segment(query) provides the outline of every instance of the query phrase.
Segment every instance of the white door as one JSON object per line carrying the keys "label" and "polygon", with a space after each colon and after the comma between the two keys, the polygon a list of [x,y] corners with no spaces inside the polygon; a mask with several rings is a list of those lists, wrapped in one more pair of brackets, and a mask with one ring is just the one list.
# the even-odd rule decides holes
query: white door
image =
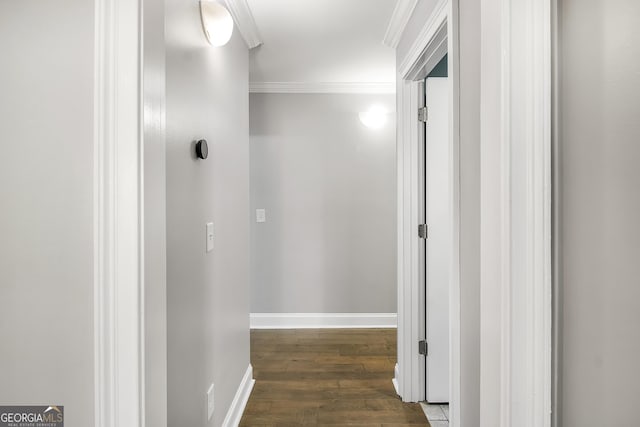
{"label": "white door", "polygon": [[426,401],[433,403],[449,402],[449,301],[451,234],[452,221],[450,207],[451,203],[450,184],[449,95],[447,77],[431,77],[426,79],[425,87],[428,116],[425,132],[425,221],[428,227],[425,252],[426,264],[425,270],[426,290],[425,294],[426,304],[426,339],[428,346],[428,353],[426,357]]}

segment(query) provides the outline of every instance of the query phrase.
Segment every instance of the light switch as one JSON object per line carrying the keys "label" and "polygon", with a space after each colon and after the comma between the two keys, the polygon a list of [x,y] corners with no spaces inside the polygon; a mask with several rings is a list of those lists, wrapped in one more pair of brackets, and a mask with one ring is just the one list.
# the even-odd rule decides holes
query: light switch
{"label": "light switch", "polygon": [[266,221],[266,210],[264,209],[256,209],[256,222],[261,223],[267,222]]}
{"label": "light switch", "polygon": [[206,252],[210,252],[213,250],[214,246],[214,227],[213,223],[207,223],[206,226]]}

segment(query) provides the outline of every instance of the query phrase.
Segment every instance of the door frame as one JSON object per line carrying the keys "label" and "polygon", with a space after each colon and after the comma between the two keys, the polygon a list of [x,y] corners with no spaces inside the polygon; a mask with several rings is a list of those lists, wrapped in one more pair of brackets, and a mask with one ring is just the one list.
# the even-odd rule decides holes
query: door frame
{"label": "door frame", "polygon": [[449,297],[450,322],[449,326],[450,340],[449,362],[450,368],[450,426],[459,426],[460,414],[460,257],[459,242],[460,216],[459,202],[460,192],[459,169],[459,112],[458,21],[457,0],[440,0],[398,68],[397,81],[398,134],[397,141],[398,203],[398,360],[395,371],[394,386],[404,402],[415,402],[425,400],[425,374],[424,357],[418,354],[418,342],[424,335],[424,265],[423,246],[417,234],[423,198],[421,179],[421,125],[418,121],[417,110],[423,99],[420,89],[421,81],[438,63],[448,53],[450,111],[449,153],[450,165],[450,210],[453,216],[452,221],[450,268],[451,287]]}
{"label": "door frame", "polygon": [[551,162],[552,136],[552,30],[554,1],[550,0],[485,0],[482,5],[481,106],[481,236],[481,337],[480,365],[481,373],[480,406],[482,426],[508,427],[515,425],[526,427],[547,427],[551,425],[553,376],[552,369],[553,330],[552,305],[552,166]]}
{"label": "door frame", "polygon": [[143,173],[142,46],[142,0],[94,0],[95,13],[94,102],[94,363],[95,427],[135,426],[145,426],[144,275]]}

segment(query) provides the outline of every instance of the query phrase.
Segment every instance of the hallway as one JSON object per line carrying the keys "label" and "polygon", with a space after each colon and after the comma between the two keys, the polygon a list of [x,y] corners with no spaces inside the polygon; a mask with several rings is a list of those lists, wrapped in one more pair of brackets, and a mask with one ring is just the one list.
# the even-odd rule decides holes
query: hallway
{"label": "hallway", "polygon": [[429,426],[419,404],[401,403],[390,381],[396,361],[396,329],[288,329],[284,330],[251,330],[251,356],[256,382],[240,426],[324,425],[377,426]]}
{"label": "hallway", "polygon": [[640,384],[640,190],[640,0],[66,0],[58,1],[0,1],[0,206],[0,343],[0,426],[65,427],[412,426],[447,427],[638,427]]}

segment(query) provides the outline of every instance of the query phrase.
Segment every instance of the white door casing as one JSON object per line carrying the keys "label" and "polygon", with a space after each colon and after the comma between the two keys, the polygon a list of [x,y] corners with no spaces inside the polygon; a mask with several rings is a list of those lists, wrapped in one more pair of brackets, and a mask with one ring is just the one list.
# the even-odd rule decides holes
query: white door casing
{"label": "white door casing", "polygon": [[545,427],[551,424],[551,345],[552,341],[551,306],[551,0],[483,0],[483,38],[481,61],[482,82],[481,191],[482,196],[481,323],[481,427]]}
{"label": "white door casing", "polygon": [[144,302],[143,236],[142,217],[143,213],[142,116],[142,101],[141,48],[142,44],[141,1],[121,0],[95,0],[95,21],[94,178],[94,251],[95,421],[96,427],[144,426]]}

